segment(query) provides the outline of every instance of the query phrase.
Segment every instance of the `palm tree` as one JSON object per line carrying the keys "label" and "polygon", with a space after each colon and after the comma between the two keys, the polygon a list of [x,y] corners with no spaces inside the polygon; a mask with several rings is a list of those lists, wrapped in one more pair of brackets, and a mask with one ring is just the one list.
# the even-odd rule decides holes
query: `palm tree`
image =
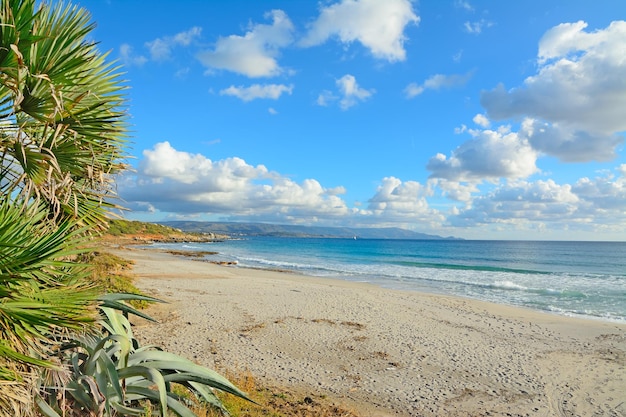
{"label": "palm tree", "polygon": [[94,290],[86,279],[81,266],[66,260],[78,252],[85,235],[104,226],[106,213],[115,206],[111,201],[115,195],[110,178],[123,169],[126,124],[124,86],[118,69],[110,64],[88,36],[94,27],[87,12],[74,6],[57,3],[35,7],[36,0],[0,0],[0,415],[26,415],[32,411],[34,381],[43,369],[59,369],[49,358],[67,332],[79,330],[92,321],[94,313]]}

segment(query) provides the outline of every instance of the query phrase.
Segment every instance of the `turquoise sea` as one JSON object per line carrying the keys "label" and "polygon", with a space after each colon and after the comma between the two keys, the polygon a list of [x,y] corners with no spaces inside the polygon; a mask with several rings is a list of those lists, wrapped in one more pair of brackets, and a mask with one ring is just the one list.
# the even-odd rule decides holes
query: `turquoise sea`
{"label": "turquoise sea", "polygon": [[467,297],[503,304],[519,306],[571,316],[581,316],[610,321],[626,322],[626,242],[571,242],[513,241],[422,240],[332,239],[252,237],[215,243],[196,244],[156,245],[179,249],[217,251],[219,255],[207,256],[209,260],[234,261],[241,267],[287,270],[309,275],[372,283],[387,288],[427,292]]}

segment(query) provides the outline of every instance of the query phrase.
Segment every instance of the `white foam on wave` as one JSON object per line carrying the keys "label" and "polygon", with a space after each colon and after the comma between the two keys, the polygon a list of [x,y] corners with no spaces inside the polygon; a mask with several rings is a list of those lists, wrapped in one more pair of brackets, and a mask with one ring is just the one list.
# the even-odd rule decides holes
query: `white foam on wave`
{"label": "white foam on wave", "polygon": [[509,281],[496,281],[490,286],[493,288],[497,288],[511,290],[518,290],[523,291],[528,290],[528,287]]}

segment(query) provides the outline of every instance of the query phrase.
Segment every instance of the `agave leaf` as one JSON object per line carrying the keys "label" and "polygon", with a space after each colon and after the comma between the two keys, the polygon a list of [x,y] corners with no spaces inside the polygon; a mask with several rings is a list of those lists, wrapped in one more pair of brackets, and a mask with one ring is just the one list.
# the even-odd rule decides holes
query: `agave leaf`
{"label": "agave leaf", "polygon": [[[174,398],[173,395],[168,395],[166,398],[167,403],[167,407],[174,411],[178,416],[183,417],[197,417],[193,412]],[[157,393],[152,390],[140,387],[127,387],[127,391],[130,393],[141,395],[142,397],[153,400],[157,400],[158,398]],[[164,413],[163,416],[167,416]]]}
{"label": "agave leaf", "polygon": [[127,416],[145,416],[146,414],[144,408],[129,407],[112,400],[111,405],[120,415]]}
{"label": "agave leaf", "polygon": [[76,401],[84,407],[90,410],[98,409],[98,405],[100,402],[98,398],[99,394],[98,389],[94,390],[94,385],[89,377],[82,376],[76,381],[70,381],[67,385],[67,390]]}
{"label": "agave leaf", "polygon": [[119,335],[123,335],[129,339],[132,339],[132,333],[131,326],[128,320],[121,314],[117,311],[111,308],[107,307],[100,307],[100,310],[105,314],[106,318],[102,323],[107,329],[110,333]]}
{"label": "agave leaf", "polygon": [[99,360],[101,355],[106,356],[105,346],[111,341],[115,342],[120,345],[121,349],[124,351],[130,350],[130,343],[128,339],[122,335],[117,334],[113,334],[103,338],[99,340],[97,344],[93,350],[88,360],[85,365],[85,374],[89,375],[93,375],[96,367],[96,365]]}
{"label": "agave leaf", "polygon": [[[166,416],[168,404],[167,401],[167,393],[166,384],[162,374],[156,369],[144,366],[129,366],[118,370],[118,373],[121,380],[129,377],[141,375],[146,379],[151,381],[157,386],[158,392],[158,400],[161,407],[161,412],[163,416]],[[127,386],[127,390],[131,387]]]}
{"label": "agave leaf", "polygon": [[161,370],[167,369],[191,374],[206,381],[205,385],[227,392],[250,401],[252,401],[247,395],[247,394],[240,390],[224,377],[214,371],[196,364],[192,362],[184,360],[173,361],[169,360],[165,361],[158,361],[148,361],[140,363],[144,366]]}
{"label": "agave leaf", "polygon": [[132,314],[156,323],[156,320],[144,313],[120,301],[128,301],[132,300],[141,301],[158,302],[162,303],[165,301],[152,297],[138,294],[126,293],[109,293],[98,298],[101,303],[101,306],[115,309],[120,311],[125,314]]}
{"label": "agave leaf", "polygon": [[99,371],[96,380],[101,392],[108,392],[112,390],[114,394],[109,394],[105,396],[108,408],[111,404],[110,400],[116,398],[120,401],[124,401],[124,394],[121,386],[118,372],[115,364],[108,355],[100,355],[100,359],[99,363],[101,368],[105,368],[100,372]]}
{"label": "agave leaf", "polygon": [[40,412],[46,417],[62,417],[39,395],[36,395],[34,399],[39,411]]}
{"label": "agave leaf", "polygon": [[[131,306],[121,302],[108,300],[101,303],[101,306],[118,310],[125,314],[132,314],[153,322],[157,322],[155,319],[143,312],[134,308]],[[151,299],[146,301],[152,301]]]}
{"label": "agave leaf", "polygon": [[139,294],[127,293],[110,293],[99,296],[98,299],[105,302],[110,301],[138,300],[156,302],[164,303],[165,301],[149,296]]}

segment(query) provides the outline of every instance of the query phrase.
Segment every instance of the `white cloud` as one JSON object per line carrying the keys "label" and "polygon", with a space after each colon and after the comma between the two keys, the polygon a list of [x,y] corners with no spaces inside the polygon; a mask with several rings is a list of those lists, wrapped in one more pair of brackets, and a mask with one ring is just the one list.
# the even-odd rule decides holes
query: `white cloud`
{"label": "white cloud", "polygon": [[130,66],[141,66],[149,60],[144,56],[140,55],[136,55],[133,50],[132,46],[123,43],[120,47],[120,59],[125,65]]}
{"label": "white cloud", "polygon": [[254,84],[249,87],[238,86],[240,87],[231,86],[228,88],[220,91],[220,95],[228,95],[237,97],[245,102],[248,102],[257,99],[269,99],[278,100],[283,93],[291,94],[293,90],[293,85],[271,84],[262,85],[258,84]]}
{"label": "white cloud", "polygon": [[574,185],[572,189],[578,196],[589,204],[588,209],[593,213],[602,214],[606,217],[612,217],[616,220],[621,219],[626,222],[626,164],[622,164],[616,169],[617,175],[610,173],[602,177],[591,179],[585,177],[578,180]]}
{"label": "white cloud", "polygon": [[474,123],[484,128],[486,128],[490,126],[490,122],[488,118],[485,115],[481,114],[476,114],[473,119],[472,119]]}
{"label": "white cloud", "polygon": [[268,109],[268,113],[270,113],[272,115],[277,115],[278,113],[278,111],[271,107],[269,108]]}
{"label": "white cloud", "polygon": [[430,191],[420,183],[414,181],[410,181],[403,183],[400,179],[393,177],[384,177],[376,193],[369,201],[369,208],[373,210],[380,210],[384,209],[390,205],[394,205],[402,211],[413,211],[416,206],[427,206],[424,197],[430,194]]}
{"label": "white cloud", "polygon": [[217,41],[214,49],[202,52],[197,55],[202,64],[210,68],[232,71],[250,77],[269,77],[278,75],[283,72],[276,59],[281,49],[292,43],[294,27],[287,15],[282,10],[274,10],[264,16],[272,19],[272,23],[268,25],[264,24],[256,24],[251,26],[249,31],[244,36],[232,35],[225,37],[220,37]]}
{"label": "white cloud", "polygon": [[315,102],[321,106],[327,106],[337,100],[341,109],[346,110],[355,105],[360,101],[365,101],[375,93],[374,89],[367,90],[359,86],[354,75],[347,74],[336,80],[339,96],[328,90],[322,91]]}
{"label": "white cloud", "polygon": [[405,27],[411,23],[418,24],[420,19],[413,10],[410,0],[342,0],[322,9],[318,18],[310,25],[309,30],[301,42],[301,46],[312,46],[322,44],[329,38],[335,36],[343,43],[348,44],[357,41],[370,50],[374,57],[392,62],[405,60],[406,56],[404,45],[406,38],[404,34]]}
{"label": "white cloud", "polygon": [[[502,85],[481,94],[481,103],[491,119],[497,120],[528,117],[547,122],[554,145],[549,145],[547,136],[533,142],[542,151],[568,161],[606,160],[624,140],[618,133],[626,131],[626,62],[623,51],[626,40],[626,21],[614,21],[607,28],[590,33],[583,30],[588,26],[585,22],[562,24],[550,29],[540,41],[537,61],[538,65],[537,74],[525,79],[523,86],[508,90]],[[575,155],[574,149],[581,149]]]}
{"label": "white cloud", "polygon": [[580,216],[577,212],[580,200],[572,191],[572,187],[568,184],[560,185],[551,180],[532,182],[515,182],[503,185],[490,192],[475,198],[470,206],[450,220],[454,225],[472,226],[483,224],[505,223],[512,224],[525,224],[535,222],[548,222],[554,224],[564,224],[572,222],[574,219],[581,220]]}
{"label": "white cloud", "polygon": [[177,45],[187,46],[190,45],[193,40],[201,35],[202,28],[198,27],[193,27],[187,31],[181,32],[173,36],[173,43]]}
{"label": "white cloud", "polygon": [[339,101],[340,106],[344,111],[356,104],[360,101],[364,101],[370,97],[376,90],[367,90],[360,87],[357,83],[355,77],[349,74],[343,75],[343,77],[336,81],[337,85],[342,96]]}
{"label": "white cloud", "polygon": [[441,178],[429,179],[433,183],[433,187],[436,186],[442,190],[444,196],[456,201],[466,202],[470,202],[476,193],[480,191],[475,182],[469,182],[471,183],[456,181],[451,181]]}
{"label": "white cloud", "polygon": [[410,83],[404,90],[404,92],[407,98],[412,98],[423,93],[424,91],[424,87],[419,85],[416,83]]}
{"label": "white cloud", "polygon": [[169,59],[171,55],[172,48],[179,46],[188,46],[192,41],[200,36],[203,28],[197,27],[193,27],[188,30],[175,35],[156,39],[152,41],[146,42],[145,46],[148,48],[152,60],[161,61]]}
{"label": "white cloud", "polygon": [[426,197],[432,195],[432,189],[415,181],[409,181],[403,182],[399,179],[394,177],[384,177],[375,194],[368,202],[368,211],[377,219],[383,219],[388,223],[406,223],[419,221],[424,222],[430,225],[439,224],[444,220],[443,216],[435,210],[429,207]]}
{"label": "white cloud", "polygon": [[484,29],[493,26],[493,22],[488,21],[484,19],[479,20],[481,21],[475,21],[473,22],[467,21],[464,23],[464,27],[465,31],[471,34],[475,34],[477,35],[482,33]]}
{"label": "white cloud", "polygon": [[[582,178],[573,184],[560,184],[552,180],[527,181],[515,179],[494,185],[484,183],[479,191],[476,182],[463,182],[439,178],[429,180],[427,184],[390,177],[383,178],[365,208],[350,208],[341,197],[346,191],[342,186],[327,188],[313,178],[297,182],[261,165],[253,166],[236,157],[213,161],[202,155],[178,151],[166,141],[144,151],[136,172],[118,178],[118,192],[131,208],[159,214],[176,213],[183,216],[210,215],[232,220],[267,221],[290,223],[362,226],[366,225],[412,227],[419,225],[420,231],[451,234],[474,233],[502,226],[502,230],[516,230],[520,232],[531,230],[544,230],[551,234],[541,238],[559,238],[559,233],[568,228],[583,233],[605,232],[609,236],[617,238],[623,234],[626,223],[626,163],[595,178]],[[445,214],[431,207],[428,199],[437,197],[436,189],[443,191],[444,195],[464,203],[463,207],[450,207]]]}
{"label": "white cloud", "polygon": [[566,125],[552,124],[528,118],[523,121],[522,126],[526,133],[529,142],[532,147],[543,154],[554,156],[566,162],[610,161],[616,157],[616,148],[625,140],[622,136],[615,134],[591,133],[580,130],[576,130]]}
{"label": "white cloud", "polygon": [[269,173],[264,166],[251,167],[239,158],[231,158],[220,162],[216,164],[202,155],[178,151],[171,146],[169,142],[162,142],[155,145],[154,149],[142,151],[144,159],[139,163],[139,171],[146,176],[151,178],[160,183],[165,180],[170,180],[183,184],[197,184],[202,182],[203,186],[207,186],[213,190],[230,189],[242,184],[242,180],[252,177],[263,177]]}
{"label": "white cloud", "polygon": [[549,237],[559,236],[558,232],[578,232],[596,233],[600,232],[617,237],[623,235],[626,222],[626,171],[618,167],[615,174],[609,173],[604,176],[592,179],[582,178],[573,185],[567,184],[559,184],[552,180],[529,182],[521,181],[504,184],[489,192],[475,198],[469,206],[449,218],[450,223],[456,226],[473,228],[482,225],[507,224],[522,230],[534,229],[553,234]]}
{"label": "white cloud", "polygon": [[427,89],[436,90],[444,88],[451,88],[465,85],[474,74],[470,72],[466,74],[451,74],[453,75],[436,74],[425,80],[422,85],[417,85],[416,83],[412,83],[407,86],[404,91],[407,97],[408,98],[412,98],[422,93]]}
{"label": "white cloud", "polygon": [[539,171],[536,165],[537,153],[530,145],[523,135],[513,132],[508,132],[504,129],[499,131],[489,130],[478,131],[470,130],[474,138],[464,143],[454,150],[449,158],[442,154],[438,154],[430,159],[426,168],[432,172],[431,177],[444,179],[452,181],[466,181],[473,182],[485,180],[494,181],[501,178],[514,179],[527,177]]}
{"label": "white cloud", "polygon": [[174,212],[184,214],[198,213],[270,218],[279,214],[284,220],[290,216],[294,218],[311,219],[318,217],[330,218],[344,216],[351,211],[339,195],[346,191],[341,187],[326,189],[314,179],[307,179],[299,183],[273,172],[268,171],[264,165],[251,166],[239,158],[229,158],[214,162],[200,154],[192,154],[176,150],[167,141],[155,145],[153,149],[145,150],[136,174],[130,174],[118,182],[120,196],[134,205],[142,204],[163,212]]}

